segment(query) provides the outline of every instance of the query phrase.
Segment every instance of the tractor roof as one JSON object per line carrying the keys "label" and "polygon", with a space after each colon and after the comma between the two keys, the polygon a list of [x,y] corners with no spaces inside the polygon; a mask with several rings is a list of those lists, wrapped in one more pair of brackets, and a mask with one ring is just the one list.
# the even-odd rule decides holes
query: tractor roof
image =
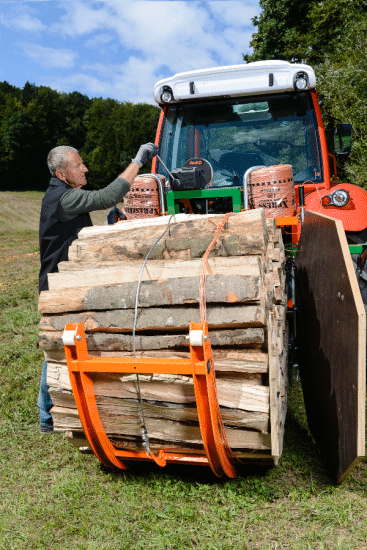
{"label": "tractor roof", "polygon": [[314,88],[316,84],[315,73],[310,66],[303,64],[296,64],[283,61],[276,61],[262,61],[246,64],[218,67],[179,73],[169,78],[163,79],[155,84],[153,96],[157,103],[163,104],[161,97],[163,89],[170,89],[173,95],[172,103],[203,98],[230,96],[257,95],[269,93],[278,93],[284,91],[294,91],[297,78],[304,78],[306,82],[304,89]]}

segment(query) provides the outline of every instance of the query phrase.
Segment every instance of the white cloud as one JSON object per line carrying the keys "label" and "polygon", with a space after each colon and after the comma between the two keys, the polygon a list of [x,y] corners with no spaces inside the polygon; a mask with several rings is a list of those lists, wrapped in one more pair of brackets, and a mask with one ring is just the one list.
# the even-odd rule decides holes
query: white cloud
{"label": "white cloud", "polygon": [[34,17],[26,13],[25,13],[12,17],[7,17],[4,15],[2,15],[1,20],[1,24],[9,28],[13,28],[19,30],[33,32],[37,32],[46,29],[46,26],[38,18]]}
{"label": "white cloud", "polygon": [[58,76],[48,77],[42,79],[42,85],[48,86],[61,92],[69,93],[77,90],[81,93],[89,95],[91,97],[107,96],[114,97],[111,93],[111,86],[110,82],[104,82],[94,77],[89,76],[82,73],[73,73],[66,77]]}
{"label": "white cloud", "polygon": [[78,54],[69,49],[58,49],[42,46],[37,44],[21,43],[20,46],[23,50],[25,55],[29,58],[43,66],[51,68],[71,68],[75,65],[75,60]]}
{"label": "white cloud", "polygon": [[[121,101],[152,102],[152,90],[156,81],[166,76],[185,71],[223,65],[242,63],[242,54],[249,51],[249,42],[254,29],[250,20],[261,11],[257,0],[192,0],[53,0],[52,10],[48,0],[19,0],[19,6],[16,10],[18,19],[21,14],[24,26],[28,22],[29,30],[43,30],[40,44],[22,44],[25,55],[44,67],[76,70],[70,75],[45,76],[43,83],[60,90],[71,91],[78,89],[83,93],[113,97]],[[48,6],[47,16],[42,14],[42,1]],[[55,37],[59,39],[58,46],[66,44],[66,48],[55,48]],[[15,21],[16,12],[12,12],[10,20]],[[33,8],[25,8],[25,2]],[[50,23],[46,27],[47,18]]]}
{"label": "white cloud", "polygon": [[113,41],[114,39],[112,35],[107,33],[103,33],[98,35],[96,35],[86,41],[85,46],[87,47],[94,48],[98,48]]}
{"label": "white cloud", "polygon": [[[160,68],[164,65],[171,74],[189,70],[229,64],[238,64],[242,62],[242,53],[246,53],[253,29],[250,25],[250,19],[255,15],[254,2],[248,7],[238,1],[210,2],[209,8],[195,2],[159,1],[154,2],[144,1],[135,2],[124,5],[118,0],[108,0],[109,8],[113,6],[117,14],[111,23],[125,48],[135,50],[136,54],[130,56],[126,62],[118,67],[105,65],[85,66],[85,70],[91,70],[102,78],[111,80],[110,93],[120,100],[144,101],[152,102],[152,92],[155,82],[165,76]],[[233,26],[226,26],[223,21],[234,22]]]}
{"label": "white cloud", "polygon": [[[179,1],[150,1],[104,0],[98,4],[88,3],[81,0],[64,0],[63,5],[67,10],[66,15],[52,29],[69,36],[79,36],[98,31],[103,35],[112,31],[116,33],[122,46],[139,54],[144,59],[149,59],[157,66],[165,64],[174,72],[195,68],[203,68],[219,64],[225,64],[242,61],[242,53],[248,52],[248,38],[252,31],[251,19],[256,13],[257,2],[250,0],[245,4],[236,0],[201,2]],[[235,32],[236,42],[226,31],[228,24]]]}
{"label": "white cloud", "polygon": [[[242,2],[234,0],[220,0],[216,1],[209,1],[208,4],[213,15],[218,18],[222,25],[227,25],[234,28],[245,26],[251,26],[251,19],[259,13],[259,2],[255,0],[247,0],[246,2]],[[253,33],[253,26],[252,31]]]}

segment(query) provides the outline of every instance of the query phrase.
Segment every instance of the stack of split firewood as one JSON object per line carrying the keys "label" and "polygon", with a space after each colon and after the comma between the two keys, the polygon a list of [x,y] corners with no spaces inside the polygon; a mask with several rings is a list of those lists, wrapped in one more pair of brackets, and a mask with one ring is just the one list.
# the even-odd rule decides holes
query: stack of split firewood
{"label": "stack of split firewood", "polygon": [[[282,448],[287,393],[284,252],[281,233],[273,220],[265,219],[262,209],[230,214],[209,256],[206,283],[206,303],[210,340],[213,350],[219,402],[229,445],[239,458],[278,461]],[[168,226],[168,216],[151,219],[120,222],[112,226],[84,228],[70,247],[68,261],[59,264],[59,273],[49,274],[49,290],[40,294],[39,310],[42,314],[40,325],[40,343],[48,363],[48,382],[54,406],[52,412],[55,430],[65,432],[79,447],[86,443],[71,389],[61,336],[67,322],[84,323],[89,355],[106,357],[129,357],[133,355],[134,310],[139,277],[147,252]],[[172,218],[169,229],[152,251],[143,272],[138,301],[139,305],[136,329],[135,346],[137,357],[189,358],[188,329],[190,321],[200,322],[199,293],[202,257],[224,215],[179,215]],[[140,386],[145,418],[152,451],[161,449],[202,454],[203,449],[197,414],[193,384],[191,376],[161,375],[140,375]],[[96,373],[94,383],[101,420],[112,442],[120,448],[143,450],[141,431],[142,421],[135,374],[100,376]]]}

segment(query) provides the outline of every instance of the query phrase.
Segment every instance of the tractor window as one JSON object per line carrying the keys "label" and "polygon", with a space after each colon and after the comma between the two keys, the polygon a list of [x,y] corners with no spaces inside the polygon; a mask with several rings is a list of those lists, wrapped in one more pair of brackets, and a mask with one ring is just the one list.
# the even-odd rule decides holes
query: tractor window
{"label": "tractor window", "polygon": [[[306,93],[295,96],[291,94],[264,98],[245,98],[207,103],[172,105],[163,125],[159,153],[165,165],[170,169],[180,168],[190,157],[203,157],[212,164],[214,173],[213,187],[241,186],[245,170],[253,166],[281,164],[292,164],[295,184],[309,180],[317,183],[322,181],[321,156],[315,114]],[[167,175],[163,166],[158,163],[158,172]]]}

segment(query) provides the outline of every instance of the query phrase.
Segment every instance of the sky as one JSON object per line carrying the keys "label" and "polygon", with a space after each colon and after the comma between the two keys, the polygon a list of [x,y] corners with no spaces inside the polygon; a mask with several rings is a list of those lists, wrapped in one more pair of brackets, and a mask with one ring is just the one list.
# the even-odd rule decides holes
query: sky
{"label": "sky", "polygon": [[90,97],[108,97],[121,101],[155,103],[152,96],[154,84],[160,79],[189,70],[243,63],[242,54],[250,52],[249,43],[255,30],[250,20],[260,13],[259,0],[233,0],[190,1],[162,0],[1,0],[0,57],[0,79],[20,88],[27,82],[48,86],[61,92],[77,91]]}

